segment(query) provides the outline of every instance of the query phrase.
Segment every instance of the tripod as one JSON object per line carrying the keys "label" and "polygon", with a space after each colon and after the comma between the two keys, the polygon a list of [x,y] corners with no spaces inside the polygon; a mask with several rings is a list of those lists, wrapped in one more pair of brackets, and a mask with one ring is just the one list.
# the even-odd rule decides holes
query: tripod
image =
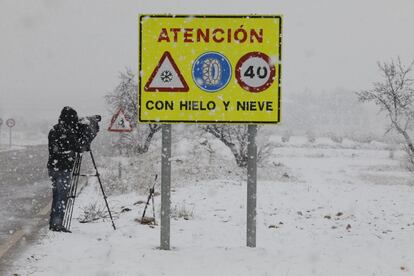
{"label": "tripod", "polygon": [[[158,176],[156,173],[153,186],[149,188],[149,194],[141,219],[141,223],[144,224],[151,223],[152,221],[155,226],[156,224],[155,217],[155,213],[154,196],[155,188],[157,177]],[[148,220],[145,218],[145,214],[150,201],[151,200],[152,200],[153,218],[153,220]]]}
{"label": "tripod", "polygon": [[[89,176],[89,175],[80,174],[83,153],[77,153],[75,158],[74,167],[72,173],[72,182],[69,191],[68,199],[66,205],[66,209],[63,221],[63,225],[66,229],[70,229],[73,212],[74,205],[77,192],[78,184],[80,176]],[[114,230],[116,229],[110,209],[107,201],[107,197],[104,191],[98,170],[95,161],[93,154],[91,149],[89,149],[90,156],[95,170],[95,174],[91,176],[97,177],[101,190],[104,199]]]}

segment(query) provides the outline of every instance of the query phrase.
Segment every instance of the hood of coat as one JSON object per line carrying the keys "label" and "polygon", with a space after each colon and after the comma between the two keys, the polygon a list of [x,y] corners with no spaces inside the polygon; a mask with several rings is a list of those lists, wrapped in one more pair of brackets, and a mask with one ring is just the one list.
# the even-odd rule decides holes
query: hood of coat
{"label": "hood of coat", "polygon": [[79,119],[78,118],[77,112],[72,108],[68,106],[67,106],[62,109],[59,119],[59,123],[62,124],[64,124],[69,126],[74,127],[78,124]]}

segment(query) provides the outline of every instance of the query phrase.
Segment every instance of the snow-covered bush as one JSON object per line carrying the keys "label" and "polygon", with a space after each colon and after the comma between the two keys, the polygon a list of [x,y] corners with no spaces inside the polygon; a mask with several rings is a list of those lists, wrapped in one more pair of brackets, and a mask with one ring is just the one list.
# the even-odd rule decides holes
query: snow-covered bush
{"label": "snow-covered bush", "polygon": [[[155,175],[159,174],[160,166],[160,151],[152,151],[150,152],[144,153],[137,156],[125,157],[106,157],[107,161],[100,164],[101,168],[100,167],[101,177],[108,195],[117,195],[132,192],[140,192],[145,193],[149,186],[153,186]],[[119,179],[119,162],[121,162],[122,177]]]}
{"label": "snow-covered bush", "polygon": [[284,143],[289,142],[291,135],[292,137],[292,132],[290,130],[286,130],[283,134],[281,138],[281,141]]}
{"label": "snow-covered bush", "polygon": [[395,150],[391,149],[389,151],[389,157],[390,159],[394,159],[395,157]]}
{"label": "snow-covered bush", "polygon": [[123,172],[123,174],[121,178],[119,178],[119,174],[117,166],[113,167],[111,165],[111,167],[103,171],[101,175],[105,182],[105,190],[106,188],[108,194],[112,195],[113,194],[123,194],[129,192],[131,192],[131,186],[127,177],[125,177],[126,172]]}
{"label": "snow-covered bush", "polygon": [[366,143],[368,144],[378,139],[375,138],[377,138],[375,134],[371,133],[359,133],[361,134],[356,134],[352,135],[351,139],[357,142],[362,143]]}
{"label": "snow-covered bush", "polygon": [[[190,135],[181,135],[181,138],[174,141],[172,152],[172,174],[173,178],[182,180],[193,181],[197,182],[203,180],[209,180],[221,178],[229,179],[233,178],[237,179],[241,178],[245,169],[238,166],[233,154],[230,149],[223,143],[212,135],[201,130],[188,126],[186,132]],[[193,137],[199,137],[196,139]]]}
{"label": "snow-covered bush", "polygon": [[343,141],[343,137],[339,135],[332,132],[331,132],[327,134],[329,135],[328,136],[333,142],[341,144]]}
{"label": "snow-covered bush", "polygon": [[239,167],[246,167],[248,158],[247,154],[248,140],[248,126],[244,125],[208,125],[202,126],[203,130],[211,134],[222,142],[226,146],[228,147],[234,156],[236,162]]}
{"label": "snow-covered bush", "polygon": [[404,146],[404,150],[406,153],[404,159],[405,157],[404,163],[405,167],[411,172],[414,172],[414,157],[411,153],[411,150],[406,146]]}
{"label": "snow-covered bush", "polygon": [[273,151],[276,147],[277,146],[273,143],[269,142],[265,143],[261,143],[257,142],[257,164],[260,165],[264,164],[272,155]]}
{"label": "snow-covered bush", "polygon": [[[196,126],[188,125],[177,125],[173,131],[171,165],[171,183],[172,187],[187,185],[200,181],[221,179],[244,182],[246,178],[246,168],[239,167],[230,149],[218,139]],[[124,194],[130,192],[137,192],[146,194],[149,186],[153,186],[155,175],[160,173],[161,163],[161,141],[157,140],[149,150],[148,152],[137,155],[133,155],[126,157],[102,157],[98,164],[105,190],[110,195]],[[274,145],[259,135],[257,140],[258,146],[258,179],[272,180],[279,179],[285,180],[283,174],[287,172],[292,175],[288,168],[284,167],[275,167],[272,163],[272,158],[266,158],[271,156]],[[122,179],[118,178],[118,165],[120,161],[122,164]],[[160,174],[155,187],[156,192],[160,190]]]}
{"label": "snow-covered bush", "polygon": [[316,137],[315,133],[311,130],[308,130],[306,133],[306,137],[308,142],[310,143],[314,143],[316,141]]}
{"label": "snow-covered bush", "polygon": [[105,205],[95,202],[91,204],[83,208],[82,207],[82,212],[79,217],[78,219],[80,223],[87,223],[95,221],[102,219],[109,218],[109,214],[107,210]]}
{"label": "snow-covered bush", "polygon": [[175,219],[179,219],[182,218],[186,220],[189,220],[193,218],[194,216],[194,209],[189,207],[185,202],[180,203],[182,204],[174,205],[171,211],[171,217]]}
{"label": "snow-covered bush", "polygon": [[275,148],[278,147],[276,143],[269,139],[271,136],[265,131],[260,131],[257,136],[256,138],[257,152],[257,162],[258,166],[262,166],[267,162],[268,162],[273,153]]}

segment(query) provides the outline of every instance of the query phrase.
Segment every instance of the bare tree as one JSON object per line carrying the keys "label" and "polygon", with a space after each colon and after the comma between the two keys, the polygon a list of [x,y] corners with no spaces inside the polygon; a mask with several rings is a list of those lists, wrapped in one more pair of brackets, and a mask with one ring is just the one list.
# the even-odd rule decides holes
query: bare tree
{"label": "bare tree", "polygon": [[364,90],[357,93],[358,97],[361,102],[373,102],[380,107],[380,110],[385,112],[390,121],[390,126],[387,132],[395,130],[404,138],[406,150],[411,160],[414,158],[414,147],[413,142],[409,132],[414,125],[414,80],[410,76],[414,62],[414,61],[407,65],[403,65],[399,57],[396,61],[378,63],[378,67],[381,72],[383,80],[380,82],[375,82],[373,88],[369,90]]}
{"label": "bare tree", "polygon": [[[248,157],[247,153],[248,143],[248,125],[229,125],[217,124],[215,125],[207,125],[200,127],[205,131],[211,134],[217,138],[229,148],[235,158],[236,162],[238,166],[243,168],[247,167]],[[256,138],[257,150],[257,162],[262,163],[271,156],[273,149],[276,147],[274,143],[266,141],[262,139],[257,139],[258,135]],[[258,131],[261,129],[258,127]]]}
{"label": "bare tree", "polygon": [[235,158],[236,162],[239,167],[246,167],[248,159],[247,153],[248,137],[248,127],[244,125],[220,125],[217,124],[213,125],[206,125],[202,127],[205,131],[211,134],[217,138],[227,146],[231,151]]}
{"label": "bare tree", "polygon": [[110,105],[114,114],[121,106],[124,109],[125,115],[129,120],[134,131],[130,133],[122,133],[121,139],[125,147],[130,151],[137,153],[143,153],[147,152],[154,136],[161,128],[161,126],[156,124],[137,124],[138,106],[137,83],[135,79],[136,76],[130,69],[126,68],[124,72],[120,72],[119,79],[120,77],[120,82],[112,92],[105,96],[106,101]]}

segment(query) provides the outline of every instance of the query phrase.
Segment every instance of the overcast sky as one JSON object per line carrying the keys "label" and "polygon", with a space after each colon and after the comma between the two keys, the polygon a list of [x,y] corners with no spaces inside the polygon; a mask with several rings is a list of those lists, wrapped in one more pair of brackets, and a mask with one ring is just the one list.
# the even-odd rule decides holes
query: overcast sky
{"label": "overcast sky", "polygon": [[414,0],[372,1],[353,0],[341,1],[326,0],[278,1],[273,0],[235,1],[214,0],[148,1],[112,1],[96,0],[92,1],[32,0],[0,0],[0,117],[20,116],[42,118],[55,118],[63,106],[72,105],[82,114],[102,113],[105,109],[104,95],[116,86],[118,74],[126,65],[137,71],[137,13],[224,14],[282,14],[284,18],[283,33],[282,79],[283,95],[282,102],[289,99],[289,93],[299,93],[307,89],[313,91],[329,91],[339,87],[354,90],[370,87],[371,83],[377,79],[376,60],[386,60],[399,55],[406,61],[414,59]]}

